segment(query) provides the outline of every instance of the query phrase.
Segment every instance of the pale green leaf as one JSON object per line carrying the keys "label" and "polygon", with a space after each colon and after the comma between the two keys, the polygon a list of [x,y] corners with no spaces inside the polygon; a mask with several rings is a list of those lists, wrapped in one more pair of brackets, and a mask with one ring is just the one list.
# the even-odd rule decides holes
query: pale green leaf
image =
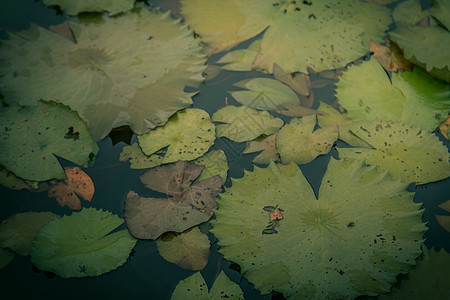
{"label": "pale green leaf", "polygon": [[119,13],[128,11],[132,9],[134,4],[135,0],[72,0],[43,0],[44,4],[51,6],[52,5],[58,5],[61,10],[71,15],[76,15],[82,12],[99,12],[108,11],[110,15],[114,15]]}
{"label": "pale green leaf", "polygon": [[267,164],[271,161],[280,161],[280,157],[276,148],[276,138],[279,133],[275,133],[269,136],[262,136],[254,140],[247,143],[246,147],[243,152],[243,154],[246,154],[255,152],[262,151],[260,154],[253,159],[253,162],[261,164]]}
{"label": "pale green leaf", "polygon": [[[338,160],[332,158],[320,186],[317,200],[311,187],[296,164],[278,165],[272,163],[266,168],[255,167],[254,172],[246,172],[243,178],[233,180],[232,188],[227,188],[218,201],[219,208],[215,211],[216,219],[212,221],[213,233],[218,240],[219,250],[225,258],[240,265],[243,275],[263,294],[276,290],[289,299],[353,299],[360,295],[375,295],[382,292],[387,292],[399,273],[404,273],[410,270],[421,252],[420,246],[426,227],[421,218],[420,203],[412,202],[413,193],[407,192],[407,184],[391,180],[387,173],[380,173],[373,167],[369,167],[357,162]],[[270,206],[280,208],[283,218],[271,223],[268,210]]]}
{"label": "pale green leaf", "polygon": [[196,181],[198,181],[212,177],[216,175],[219,175],[223,183],[226,181],[228,169],[229,169],[226,155],[223,150],[215,150],[207,153],[192,162],[198,165],[203,165],[205,166],[203,170],[200,174]]}
{"label": "pale green leaf", "polygon": [[87,166],[98,150],[86,125],[79,117],[77,113],[71,110],[66,106],[50,102],[39,101],[36,106],[11,106],[0,109],[0,125],[1,131],[0,150],[0,164],[20,178],[35,181],[41,181],[64,178],[65,174],[55,155],[59,156],[78,165]]}
{"label": "pale green leaf", "polygon": [[433,0],[433,3],[431,8],[430,9],[431,14],[441,22],[447,29],[448,30],[450,30],[450,2],[447,0]]}
{"label": "pale green leaf", "polygon": [[37,234],[31,248],[31,262],[41,270],[53,272],[62,278],[76,277],[97,276],[117,268],[126,262],[136,242],[127,230],[114,231],[123,223],[123,219],[109,212],[92,208],[84,208],[80,211],[50,222],[43,226]]}
{"label": "pale green leaf", "polygon": [[276,139],[276,147],[281,157],[282,162],[286,164],[293,161],[299,164],[304,164],[310,162],[320,155],[328,153],[335,142],[338,138],[338,127],[335,125],[328,126],[314,130],[316,123],[316,116],[313,115],[302,117],[301,119],[297,118],[292,119],[290,123],[284,126],[280,131]]}
{"label": "pale green leaf", "polygon": [[247,49],[240,49],[229,52],[218,60],[217,63],[222,64],[226,64],[221,67],[226,70],[239,71],[248,71],[252,70],[252,65],[258,53],[261,40],[257,40],[251,44]]}
{"label": "pale green leaf", "polygon": [[355,123],[349,126],[349,129],[356,135],[372,146],[374,149],[362,148],[339,148],[339,156],[343,158],[364,160],[367,163],[389,171],[394,179],[401,178],[402,181],[408,183],[414,182],[421,184],[442,180],[450,176],[450,166],[448,149],[442,143],[437,136],[419,128],[409,125],[402,124],[390,121],[380,121],[375,120],[363,122]]}
{"label": "pale green leaf", "polygon": [[393,18],[397,26],[397,27],[414,25],[429,15],[429,11],[423,11],[422,6],[420,0],[408,0],[398,3],[393,11]]}
{"label": "pale green leaf", "polygon": [[216,135],[219,137],[225,137],[233,141],[240,142],[253,140],[262,135],[269,135],[277,131],[284,123],[281,119],[275,118],[266,111],[259,111],[245,105],[237,107],[231,105],[222,108],[213,114],[212,119],[215,122],[227,123],[225,124],[220,124],[216,126]]}
{"label": "pale green leaf", "polygon": [[163,164],[164,156],[157,153],[151,154],[153,155],[148,156],[144,154],[139,146],[138,142],[136,142],[131,145],[124,146],[121,153],[119,159],[121,161],[130,161],[130,169],[139,169],[152,168],[159,165]]}

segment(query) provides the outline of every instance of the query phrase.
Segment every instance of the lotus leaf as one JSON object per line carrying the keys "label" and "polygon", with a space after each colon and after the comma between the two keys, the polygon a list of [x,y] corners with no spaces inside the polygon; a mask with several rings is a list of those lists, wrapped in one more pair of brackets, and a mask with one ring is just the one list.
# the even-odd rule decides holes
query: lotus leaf
{"label": "lotus leaf", "polygon": [[84,208],[80,211],[50,222],[43,226],[37,234],[31,248],[31,262],[39,269],[52,272],[63,278],[76,277],[97,276],[117,268],[126,262],[136,242],[127,230],[115,230],[123,223],[123,219],[109,212],[92,208]]}
{"label": "lotus leaf", "polygon": [[447,29],[448,30],[450,30],[450,2],[446,0],[433,0],[433,4],[431,8],[430,9],[431,14],[441,22]]}
{"label": "lotus leaf", "polygon": [[31,245],[38,231],[42,226],[59,217],[51,212],[28,212],[24,213],[19,213],[9,217],[0,224],[0,248],[8,248],[20,255],[25,256],[30,254],[31,249]]}
{"label": "lotus leaf", "polygon": [[156,239],[162,234],[169,231],[182,232],[194,226],[206,221],[211,217],[216,206],[215,197],[217,192],[221,191],[222,181],[218,175],[193,183],[205,167],[184,161],[180,161],[174,164],[160,166],[149,170],[141,176],[141,180],[148,188],[158,192],[167,194],[168,196],[164,198],[147,198],[141,197],[133,191],[128,192],[124,206],[126,223],[132,235],[140,239]]}
{"label": "lotus leaf", "polygon": [[214,142],[215,137],[214,128],[208,113],[200,109],[193,108],[182,111],[171,117],[166,125],[155,129],[144,135],[138,136],[139,145],[145,155],[151,155],[163,148],[168,147],[162,162],[163,164],[175,162],[179,160],[192,160],[197,158],[207,152],[210,147]]}
{"label": "lotus leaf", "polygon": [[393,18],[397,26],[397,27],[414,25],[416,24],[429,15],[429,11],[423,11],[422,6],[420,0],[406,0],[396,5],[395,9],[393,11]]}
{"label": "lotus leaf", "polygon": [[60,206],[67,206],[72,209],[81,209],[81,204],[80,200],[78,196],[88,201],[91,201],[94,194],[95,190],[94,184],[91,178],[83,170],[78,167],[66,167],[65,171],[67,178],[64,183],[60,182],[51,187],[48,193],[49,197],[56,198]]}
{"label": "lotus leaf", "polygon": [[49,187],[47,182],[27,181],[21,179],[16,176],[11,172],[1,167],[0,168],[0,185],[2,185],[10,189],[17,190],[26,189],[35,192],[40,192],[45,190]]}
{"label": "lotus leaf", "polygon": [[240,103],[253,108],[267,110],[277,110],[279,104],[300,104],[298,97],[289,87],[277,80],[266,78],[254,78],[250,79],[246,79],[233,85],[249,90],[243,91],[234,91],[229,93]]}
{"label": "lotus leaf", "polygon": [[194,93],[184,93],[185,86],[197,87],[203,79],[201,74],[204,69],[205,57],[199,40],[194,38],[191,30],[170,17],[170,12],[162,13],[156,9],[152,11],[140,7],[117,18],[104,17],[91,23],[76,19],[69,22],[77,43],[72,42],[63,36],[34,25],[30,29],[17,33],[10,34],[10,39],[2,41],[0,53],[2,67],[0,71],[0,88],[8,104],[30,105],[42,98],[62,102],[78,112],[82,118],[87,122],[95,141],[105,137],[113,127],[128,125],[138,134],[142,134],[157,126],[163,125],[175,112],[192,104],[191,97]]}
{"label": "lotus leaf", "polygon": [[0,142],[0,163],[17,176],[25,180],[42,181],[53,179],[60,179],[65,177],[64,171],[54,154],[79,165],[87,166],[91,157],[97,153],[98,149],[97,145],[93,142],[92,137],[84,122],[80,119],[78,115],[67,107],[63,105],[50,102],[39,101],[37,105],[30,107],[12,106],[0,109],[0,125],[2,138]]}
{"label": "lotus leaf", "polygon": [[450,175],[449,153],[438,137],[419,128],[409,125],[401,124],[390,121],[379,121],[375,120],[352,124],[349,128],[353,133],[371,145],[374,149],[362,148],[339,148],[339,155],[341,158],[358,159],[363,159],[369,164],[377,166],[384,170],[388,170],[394,179],[401,178],[402,182],[423,184],[444,179]]}
{"label": "lotus leaf", "polygon": [[239,299],[244,300],[244,295],[238,284],[235,283],[230,280],[222,270],[214,282],[214,283],[210,291],[208,293],[208,287],[200,272],[198,272],[179,282],[174,291],[171,297],[171,300],[194,300],[225,299],[230,299],[234,300]]}
{"label": "lotus leaf", "polygon": [[314,131],[316,124],[316,115],[310,115],[302,118],[301,119],[297,118],[292,119],[290,123],[284,126],[280,131],[276,139],[276,147],[281,157],[282,162],[286,164],[293,161],[299,164],[305,164],[314,160],[317,156],[328,153],[333,145],[338,140],[338,127],[335,125],[327,126]]}
{"label": "lotus leaf", "polygon": [[345,0],[337,1],[327,0],[305,1],[267,1],[253,0],[245,1],[233,0],[224,2],[220,0],[181,0],[182,6],[181,10],[187,22],[201,37],[204,42],[210,46],[212,52],[219,52],[230,48],[264,31],[259,51],[253,63],[253,67],[263,69],[272,74],[273,63],[278,64],[281,68],[290,73],[299,71],[305,73],[309,67],[318,73],[323,70],[339,68],[365,55],[371,39],[376,41],[382,38],[384,33],[391,21],[389,9],[385,7],[363,1]]}
{"label": "lotus leaf", "polygon": [[128,11],[132,9],[134,4],[135,0],[103,0],[99,1],[85,0],[43,0],[44,4],[51,6],[52,5],[58,5],[61,9],[63,11],[71,15],[76,15],[82,12],[97,12],[108,11],[110,15],[114,15],[119,13]]}
{"label": "lotus leaf", "polygon": [[227,181],[226,180],[229,167],[228,166],[227,158],[223,150],[214,150],[216,151],[211,151],[205,154],[201,157],[193,161],[192,162],[198,165],[203,165],[205,166],[203,170],[199,176],[195,181],[200,181],[214,176],[218,174],[223,182]]}
{"label": "lotus leaf", "polygon": [[10,263],[14,258],[15,257],[14,252],[11,251],[7,249],[1,249],[0,247],[0,269],[1,269]]}
{"label": "lotus leaf", "polygon": [[226,70],[239,71],[248,71],[252,70],[252,65],[258,53],[260,46],[260,40],[257,40],[251,44],[247,49],[242,49],[236,50],[229,52],[218,60],[217,63],[221,64],[225,64],[222,68]]}
{"label": "lotus leaf", "polygon": [[215,122],[221,122],[227,124],[221,124],[216,126],[216,135],[219,137],[225,137],[233,141],[238,142],[250,141],[262,135],[269,135],[277,131],[283,126],[284,122],[280,118],[275,118],[266,111],[259,111],[245,105],[237,107],[231,105],[222,108],[213,114],[212,119]]}
{"label": "lotus leaf", "polygon": [[431,74],[450,83],[450,52],[448,51],[448,46],[450,43],[450,32],[437,26],[425,26],[415,25],[417,26],[401,27],[390,32],[391,39],[396,42],[403,51],[405,58],[409,59],[425,69]]}
{"label": "lotus leaf", "polygon": [[[420,204],[412,202],[413,193],[407,192],[407,184],[392,180],[386,172],[382,173],[361,163],[331,158],[318,193],[319,199],[315,198],[314,192],[296,164],[282,165],[271,164],[266,168],[255,167],[253,172],[246,172],[243,178],[233,180],[232,188],[227,188],[218,201],[219,209],[215,211],[216,219],[211,222],[214,227],[212,232],[218,240],[219,250],[227,259],[239,264],[244,275],[264,294],[273,291],[281,292],[287,299],[353,299],[362,294],[375,295],[381,292],[387,292],[399,273],[406,273],[415,263],[415,258],[420,255],[422,236],[426,228],[421,219]],[[270,222],[268,209],[276,207],[281,211],[284,218]]]}
{"label": "lotus leaf", "polygon": [[209,238],[196,227],[186,232],[180,234],[166,233],[159,239],[156,242],[160,255],[166,260],[177,265],[182,268],[188,270],[202,270],[206,265],[208,261],[210,250],[210,245]]}
{"label": "lotus leaf", "polygon": [[354,121],[384,119],[409,123],[427,130],[432,131],[445,119],[450,106],[449,87],[442,82],[433,78],[422,69],[416,66],[412,72],[393,73],[390,81],[389,77],[376,60],[372,59],[359,65],[349,67],[337,84],[336,95],[340,103],[347,111],[347,116]]}
{"label": "lotus leaf", "polygon": [[142,151],[137,142],[136,142],[131,145],[123,147],[119,160],[122,161],[130,161],[130,168],[135,169],[139,169],[152,168],[159,165],[163,164],[164,155],[156,153],[149,156],[145,155]]}
{"label": "lotus leaf", "polygon": [[262,151],[259,155],[254,158],[252,162],[262,164],[267,164],[271,161],[280,161],[280,157],[276,148],[276,140],[278,133],[275,133],[269,136],[262,136],[253,141],[247,142],[246,148],[244,149],[243,154],[246,154],[255,152]]}
{"label": "lotus leaf", "polygon": [[450,287],[448,283],[448,278],[450,278],[450,254],[443,249],[438,252],[434,250],[429,250],[429,257],[419,260],[416,267],[408,274],[408,278],[401,281],[399,286],[394,286],[391,293],[387,294],[383,294],[379,296],[378,300],[402,300],[407,299],[411,300],[434,299],[448,299],[450,294]]}

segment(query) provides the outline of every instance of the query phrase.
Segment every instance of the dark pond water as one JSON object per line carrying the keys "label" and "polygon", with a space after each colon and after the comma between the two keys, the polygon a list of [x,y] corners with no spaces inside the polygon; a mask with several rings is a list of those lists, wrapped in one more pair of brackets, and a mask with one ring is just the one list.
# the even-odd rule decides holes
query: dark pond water
{"label": "dark pond water", "polygon": [[[160,257],[154,241],[145,241],[139,240],[128,262],[118,269],[98,277],[82,279],[61,279],[52,274],[40,271],[32,266],[29,256],[23,257],[18,256],[7,266],[0,270],[0,298],[5,299],[83,298],[88,299],[100,298],[122,299],[136,297],[150,299],[169,299],[172,292],[178,282],[194,273],[182,269]],[[134,190],[144,195],[148,193],[138,178],[142,171],[129,169],[129,163],[119,162],[119,154],[126,144],[122,142],[112,145],[112,139],[108,137],[98,143],[100,149],[94,165],[86,170],[95,183],[96,190],[93,201],[84,205],[108,210],[123,217],[123,204],[128,190]],[[34,0],[16,0],[0,2],[0,38],[6,38],[5,30],[12,31],[28,28],[30,22],[46,27],[65,21],[65,15]],[[410,190],[416,192],[414,200],[424,204],[423,222],[428,222],[429,229],[425,235],[427,239],[425,243],[428,248],[444,249],[450,253],[450,235],[441,228],[434,217],[438,210],[437,205],[450,199],[450,178],[443,181],[422,186],[410,186]],[[51,211],[58,214],[71,214],[71,209],[58,207],[54,199],[49,199],[46,192],[34,193],[27,191],[13,191],[0,186],[1,203],[0,208],[0,221],[17,212],[36,211]],[[211,114],[225,105],[225,97],[229,97],[229,104],[234,104],[227,93],[233,83],[245,78],[261,76],[259,72],[239,72],[223,71],[216,77],[205,81],[200,87],[200,93],[193,98],[194,106],[205,110]],[[271,295],[261,296],[246,279],[230,267],[230,263],[219,254],[213,236],[209,235],[212,245],[209,261],[202,273],[210,287],[217,273],[222,269],[233,281],[238,282],[245,293],[246,299],[271,299]],[[232,177],[242,177],[244,169],[253,170],[252,160],[256,154],[242,155],[246,143],[234,143],[224,139],[217,139],[214,147],[226,151],[230,168],[228,175]],[[322,156],[310,163],[300,167],[317,193],[317,191],[328,162],[332,155],[337,156],[337,152],[334,150],[327,155]],[[314,90],[317,108],[319,99],[330,103],[334,101],[333,85],[330,84],[323,88]],[[161,1],[149,1],[177,13],[177,1]],[[213,55],[207,63],[213,63],[218,57]],[[208,224],[203,224],[202,231],[207,232]],[[318,77],[311,75],[312,82]],[[231,185],[228,178],[226,186]],[[62,160],[62,164],[71,164]]]}

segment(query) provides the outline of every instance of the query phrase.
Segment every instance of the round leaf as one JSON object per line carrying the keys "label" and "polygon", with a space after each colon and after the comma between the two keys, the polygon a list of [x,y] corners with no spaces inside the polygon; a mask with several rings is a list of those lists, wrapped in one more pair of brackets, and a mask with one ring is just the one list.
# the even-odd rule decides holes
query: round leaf
{"label": "round leaf", "polygon": [[83,210],[50,222],[40,229],[32,245],[31,254],[31,261],[39,269],[52,272],[63,278],[76,277],[97,276],[113,270],[125,263],[136,242],[126,229],[112,232],[123,223],[123,219],[109,212],[92,208],[83,208]]}
{"label": "round leaf", "polygon": [[[311,187],[296,164],[278,165],[272,163],[266,168],[255,167],[254,172],[246,172],[243,178],[233,180],[233,185],[220,195],[212,232],[218,240],[219,250],[227,259],[239,264],[244,275],[264,294],[274,290],[282,293],[287,299],[352,299],[364,294],[375,295],[381,292],[387,292],[399,273],[406,273],[415,263],[415,259],[421,252],[420,246],[426,226],[421,220],[420,204],[412,202],[413,193],[407,192],[407,184],[391,180],[388,174],[378,172],[375,168],[349,161],[332,159],[322,181],[317,200]],[[282,212],[283,219],[270,221],[270,210],[275,208]]]}
{"label": "round leaf", "polygon": [[77,114],[64,105],[41,101],[35,106],[30,107],[12,106],[0,110],[0,122],[2,139],[0,141],[0,163],[17,176],[27,180],[41,181],[64,178],[65,174],[54,154],[79,165],[87,166],[90,161],[90,157],[96,154],[98,150],[97,145],[93,142],[92,137],[84,122],[79,118]]}

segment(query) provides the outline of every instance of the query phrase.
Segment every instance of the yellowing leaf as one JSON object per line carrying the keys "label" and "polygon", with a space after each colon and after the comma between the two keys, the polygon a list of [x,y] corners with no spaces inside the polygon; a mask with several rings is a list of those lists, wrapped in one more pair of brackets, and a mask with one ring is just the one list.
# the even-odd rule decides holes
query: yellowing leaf
{"label": "yellowing leaf", "polygon": [[370,42],[369,51],[374,52],[373,56],[383,67],[387,71],[392,71],[397,72],[399,69],[407,71],[412,71],[413,64],[409,61],[404,58],[400,49],[396,44],[392,43],[389,44],[389,47],[383,46],[379,44],[372,41]]}

